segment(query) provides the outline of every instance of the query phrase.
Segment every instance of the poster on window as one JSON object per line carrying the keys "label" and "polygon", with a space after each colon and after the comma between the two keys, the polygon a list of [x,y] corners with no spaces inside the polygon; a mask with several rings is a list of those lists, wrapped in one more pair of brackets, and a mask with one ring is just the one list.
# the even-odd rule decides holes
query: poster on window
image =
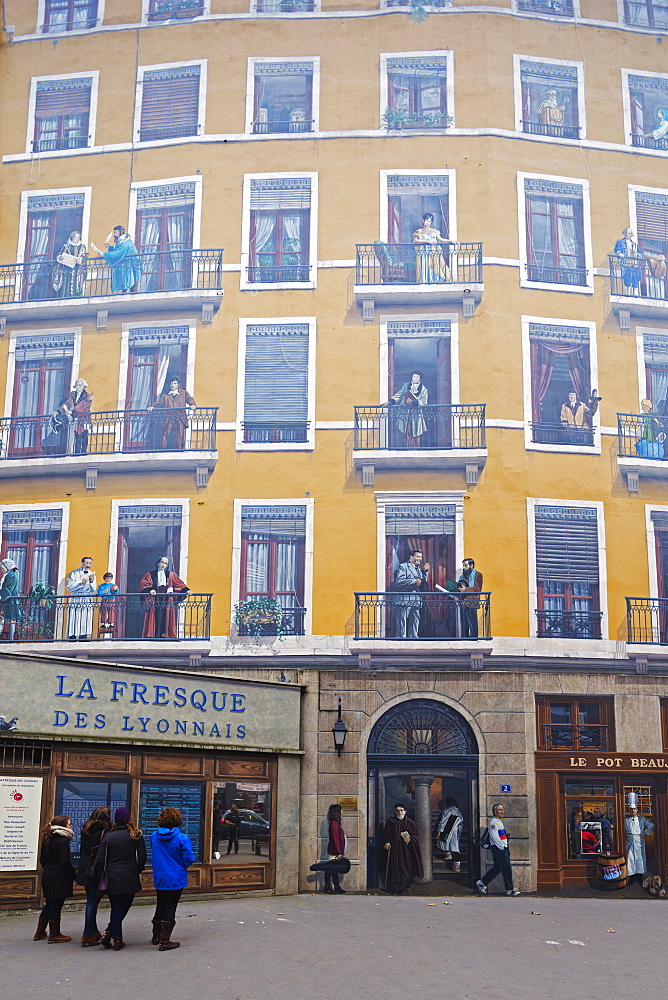
{"label": "poster on window", "polygon": [[602,848],[602,825],[600,822],[588,821],[581,822],[581,855],[597,854],[601,852]]}
{"label": "poster on window", "polygon": [[0,776],[0,872],[36,871],[37,862],[42,792],[42,777],[26,777]]}

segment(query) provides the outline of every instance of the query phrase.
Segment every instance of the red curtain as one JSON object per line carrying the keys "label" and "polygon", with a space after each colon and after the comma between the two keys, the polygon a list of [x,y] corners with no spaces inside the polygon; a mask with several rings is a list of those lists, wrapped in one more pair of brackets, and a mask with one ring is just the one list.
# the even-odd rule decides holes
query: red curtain
{"label": "red curtain", "polygon": [[541,409],[551,381],[554,364],[552,355],[559,354],[568,355],[569,373],[572,385],[579,399],[583,399],[587,354],[583,353],[587,350],[586,345],[558,345],[549,341],[531,340],[532,405],[532,418],[534,422],[541,422]]}

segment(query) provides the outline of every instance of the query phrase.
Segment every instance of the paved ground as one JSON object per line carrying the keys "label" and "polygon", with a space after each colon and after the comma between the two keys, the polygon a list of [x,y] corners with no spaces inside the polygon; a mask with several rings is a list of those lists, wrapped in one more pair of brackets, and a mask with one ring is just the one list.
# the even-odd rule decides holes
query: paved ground
{"label": "paved ground", "polygon": [[[182,903],[177,914],[180,949],[161,954],[149,944],[151,908],[136,905],[125,922],[126,949],[116,954],[97,948],[82,949],[76,940],[63,946],[32,942],[35,913],[0,917],[1,1000],[107,1000],[360,1000],[584,1000],[589,997],[621,1000],[636,995],[665,996],[668,900],[611,898],[597,899],[442,897],[329,896],[309,895]],[[65,913],[62,928],[76,936],[81,934],[82,912]]]}

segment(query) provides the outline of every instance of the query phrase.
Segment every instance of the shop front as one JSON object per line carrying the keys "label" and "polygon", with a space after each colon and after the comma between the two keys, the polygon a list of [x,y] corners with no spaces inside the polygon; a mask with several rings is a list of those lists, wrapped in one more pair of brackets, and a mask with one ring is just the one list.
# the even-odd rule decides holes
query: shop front
{"label": "shop front", "polygon": [[[184,815],[183,831],[191,838],[197,860],[189,871],[190,892],[265,890],[286,894],[297,889],[299,829],[300,715],[301,688],[297,685],[244,681],[217,675],[47,658],[10,656],[0,659],[0,898],[0,906],[36,905],[40,897],[38,829],[56,813],[70,816],[75,833],[72,849],[76,865],[81,827],[94,808],[128,806],[134,822],[148,835],[156,828],[160,810],[175,805]],[[235,804],[242,817],[236,838],[228,835],[235,827],[224,821]],[[142,877],[143,891],[151,892],[150,850],[147,867]]]}
{"label": "shop front", "polygon": [[668,755],[635,754],[594,751],[552,751],[535,753],[538,860],[537,884],[539,890],[558,891],[569,886],[600,884],[598,859],[601,854],[626,855],[627,831],[626,821],[631,815],[630,803],[637,803],[638,816],[646,818],[654,829],[643,837],[647,872],[665,877],[668,871],[666,820],[668,816]]}

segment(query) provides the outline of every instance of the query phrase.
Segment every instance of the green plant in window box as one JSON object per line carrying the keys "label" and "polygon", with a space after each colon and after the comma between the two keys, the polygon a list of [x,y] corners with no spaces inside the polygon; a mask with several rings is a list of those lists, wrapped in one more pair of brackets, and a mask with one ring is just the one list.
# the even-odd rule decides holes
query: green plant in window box
{"label": "green plant in window box", "polygon": [[388,129],[429,128],[446,128],[454,125],[454,117],[444,112],[410,112],[405,109],[399,109],[387,107],[382,120]]}
{"label": "green plant in window box", "polygon": [[54,587],[43,583],[37,583],[32,585],[28,593],[22,616],[17,623],[16,634],[17,638],[38,641],[48,641],[53,639],[53,623],[48,613],[54,608],[56,592]]}
{"label": "green plant in window box", "polygon": [[240,630],[240,634],[245,634],[257,638],[261,635],[270,636],[276,635],[279,641],[283,641],[284,634],[282,606],[276,599],[264,596],[252,598],[240,602],[234,606],[233,622]]}

